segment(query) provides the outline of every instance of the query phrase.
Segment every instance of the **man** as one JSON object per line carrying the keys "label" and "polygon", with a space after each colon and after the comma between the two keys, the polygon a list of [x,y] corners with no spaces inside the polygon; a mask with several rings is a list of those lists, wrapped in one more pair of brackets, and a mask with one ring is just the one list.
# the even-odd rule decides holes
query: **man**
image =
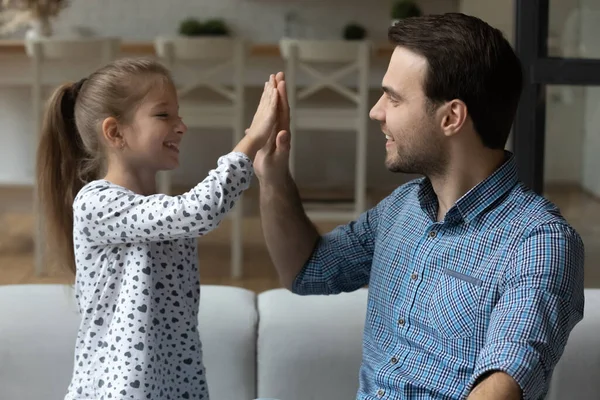
{"label": "man", "polygon": [[389,29],[389,37],[396,46],[383,81],[383,94],[369,115],[380,123],[386,138],[386,165],[392,172],[417,173],[425,176],[403,185],[357,220],[321,236],[304,213],[297,190],[288,170],[289,134],[285,131],[287,106],[283,75],[278,74],[278,87],[282,100],[281,133],[256,157],[255,168],[260,184],[262,223],[268,249],[284,285],[300,295],[346,293],[368,285],[369,293],[358,399],[541,399],[546,395],[553,370],[562,353],[571,329],[583,318],[583,271],[584,249],[581,239],[552,204],[519,183],[513,155],[504,150],[522,88],[521,64],[509,44],[498,31],[478,19],[460,14],[405,19]]}

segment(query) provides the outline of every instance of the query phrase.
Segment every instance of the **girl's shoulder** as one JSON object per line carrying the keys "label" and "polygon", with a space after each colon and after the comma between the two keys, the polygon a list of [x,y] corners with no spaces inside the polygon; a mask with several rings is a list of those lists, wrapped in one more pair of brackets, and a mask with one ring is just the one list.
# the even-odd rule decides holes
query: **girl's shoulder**
{"label": "girl's shoulder", "polygon": [[103,179],[92,181],[83,186],[76,196],[73,203],[74,208],[78,208],[77,205],[93,202],[101,202],[108,196],[112,197],[127,196],[134,194],[127,189]]}

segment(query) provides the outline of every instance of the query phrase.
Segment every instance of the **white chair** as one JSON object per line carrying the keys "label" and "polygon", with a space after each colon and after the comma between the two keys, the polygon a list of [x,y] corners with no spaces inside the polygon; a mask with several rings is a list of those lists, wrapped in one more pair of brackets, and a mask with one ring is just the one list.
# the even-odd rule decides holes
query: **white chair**
{"label": "white chair", "polygon": [[[186,125],[191,128],[202,128],[215,129],[224,128],[232,130],[232,140],[234,144],[239,142],[245,134],[244,95],[244,71],[247,45],[241,39],[226,37],[208,38],[168,37],[160,37],[155,40],[156,53],[166,66],[172,70],[186,67],[186,63],[192,63],[194,67],[191,79],[186,79],[185,85],[177,89],[180,102],[180,114]],[[234,279],[241,277],[243,266],[243,209],[242,198],[240,198],[232,211],[231,275]],[[189,100],[184,97],[199,88],[209,89],[225,98],[221,103]],[[158,186],[160,193],[171,193],[171,172],[160,172]],[[232,72],[231,80],[233,84],[231,89],[219,83],[214,77],[225,68]],[[200,63],[205,67],[204,71],[197,69]]]}
{"label": "white chair", "polygon": [[[26,40],[25,45],[27,55],[31,58],[32,86],[32,107],[34,115],[35,131],[39,136],[41,130],[43,107],[45,101],[44,88],[48,86],[54,86],[65,80],[72,80],[77,81],[97,68],[115,59],[119,53],[121,41],[119,38],[107,37],[100,37],[96,38],[31,38]],[[37,194],[37,186],[34,182],[34,215],[36,223],[34,229],[34,267],[36,275],[42,275],[45,263],[45,254],[44,225]],[[56,67],[58,62],[69,62],[73,68]],[[46,78],[49,74],[52,78]]]}
{"label": "white chair", "polygon": [[[355,131],[356,155],[354,189],[354,201],[349,211],[344,210],[334,203],[331,208],[307,209],[308,217],[314,220],[336,220],[347,221],[357,217],[367,209],[367,187],[366,182],[367,160],[368,100],[370,59],[372,47],[368,41],[324,40],[302,40],[285,38],[280,41],[280,49],[286,64],[286,78],[290,108],[292,139],[290,162],[291,174],[295,176],[296,162],[295,150],[300,130]],[[352,102],[352,106],[335,107],[301,107],[298,103],[326,87],[347,98]],[[317,82],[300,89],[299,74],[302,70],[309,80]],[[355,84],[344,84],[339,81],[352,74],[356,75]],[[323,73],[316,65],[337,67],[333,72]]]}

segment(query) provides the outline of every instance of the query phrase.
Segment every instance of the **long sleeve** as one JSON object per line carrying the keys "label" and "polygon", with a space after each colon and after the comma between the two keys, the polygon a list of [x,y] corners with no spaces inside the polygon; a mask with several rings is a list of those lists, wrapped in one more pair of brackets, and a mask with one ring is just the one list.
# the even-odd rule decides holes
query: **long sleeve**
{"label": "long sleeve", "polygon": [[484,374],[496,370],[503,371],[512,376],[522,389],[524,399],[539,399],[547,391],[551,374],[563,351],[571,330],[583,318],[583,274],[584,248],[580,236],[564,224],[547,224],[535,229],[521,244],[508,266],[505,277],[505,289],[492,313],[485,344],[478,357],[471,385]]}
{"label": "long sleeve", "polygon": [[252,161],[243,154],[233,152],[219,158],[217,168],[210,171],[207,177],[187,193],[177,196],[169,196],[161,194],[146,196],[139,195],[105,181],[97,181],[86,186],[78,195],[74,203],[74,238],[84,243],[101,245],[170,240],[181,238],[191,238],[204,235],[216,227],[235,204],[240,195],[249,187],[253,173]]}
{"label": "long sleeve", "polygon": [[376,234],[380,216],[386,204],[383,200],[375,207],[362,214],[357,220],[338,227],[320,238],[311,256],[294,282],[292,291],[297,294],[305,295],[322,294],[336,294],[342,292],[347,292],[355,290],[368,284],[375,245]]}

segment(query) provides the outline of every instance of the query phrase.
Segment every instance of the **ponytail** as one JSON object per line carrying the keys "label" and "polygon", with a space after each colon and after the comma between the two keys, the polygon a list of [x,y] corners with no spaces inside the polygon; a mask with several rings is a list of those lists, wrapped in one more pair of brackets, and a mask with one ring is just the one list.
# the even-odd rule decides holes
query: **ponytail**
{"label": "ponytail", "polygon": [[100,177],[105,172],[107,161],[107,150],[103,142],[100,128],[103,120],[112,116],[126,123],[136,108],[157,83],[172,82],[169,71],[159,63],[152,60],[121,58],[110,63],[89,75],[89,77],[74,84],[66,84],[55,90],[47,105],[37,155],[36,177],[38,198],[45,221],[45,233],[52,250],[56,252],[59,261],[73,272],[76,270],[74,252],[73,233],[73,200],[85,184]]}
{"label": "ponytail", "polygon": [[45,222],[46,234],[50,248],[56,251],[59,261],[75,273],[75,263],[73,237],[73,201],[79,191],[91,176],[85,176],[83,168],[88,157],[77,129],[74,116],[75,102],[83,80],[75,84],[65,84],[56,89],[48,102],[42,128],[41,136],[37,154],[37,177],[38,197]]}

